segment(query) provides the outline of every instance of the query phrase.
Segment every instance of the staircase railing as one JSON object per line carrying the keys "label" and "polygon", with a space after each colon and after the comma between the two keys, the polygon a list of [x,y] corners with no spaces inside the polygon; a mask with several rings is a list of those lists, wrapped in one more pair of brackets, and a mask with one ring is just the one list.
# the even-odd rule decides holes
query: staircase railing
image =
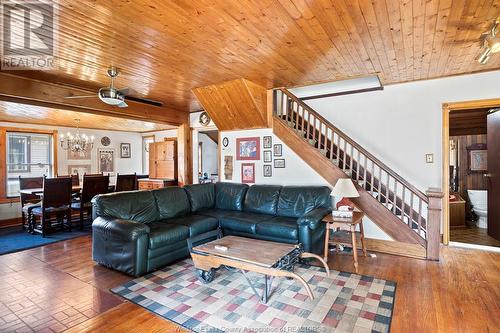
{"label": "staircase railing", "polygon": [[291,128],[309,144],[318,149],[337,166],[343,170],[352,180],[367,191],[405,224],[424,239],[428,239],[428,228],[427,221],[429,205],[429,200],[426,195],[377,158],[294,95],[285,89],[275,89],[274,94],[274,113],[277,118]]}

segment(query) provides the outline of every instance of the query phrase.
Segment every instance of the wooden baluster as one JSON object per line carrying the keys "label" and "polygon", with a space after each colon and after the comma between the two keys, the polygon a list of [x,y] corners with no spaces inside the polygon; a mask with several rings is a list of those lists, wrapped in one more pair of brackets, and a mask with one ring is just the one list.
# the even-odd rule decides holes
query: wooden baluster
{"label": "wooden baluster", "polygon": [[325,152],[325,157],[327,157],[327,152],[328,148],[327,150],[328,144],[328,135],[327,137],[328,131],[328,127],[327,123],[324,123],[325,127],[324,139],[324,143],[323,145]]}
{"label": "wooden baluster", "polygon": [[334,129],[330,129],[331,136],[330,137],[330,160],[333,161],[334,157],[334,140],[335,134],[333,130]]}
{"label": "wooden baluster", "polygon": [[420,197],[419,199],[419,203],[418,218],[417,223],[419,235],[422,228],[421,224],[422,218],[422,201],[423,201]]}
{"label": "wooden baluster", "polygon": [[340,137],[337,133],[337,145],[336,143],[337,147],[336,152],[337,166],[341,167],[340,166]]}
{"label": "wooden baluster", "polygon": [[360,176],[361,166],[361,153],[359,149],[357,149],[357,156],[358,154],[357,163],[356,178],[357,185],[359,185]]}
{"label": "wooden baluster", "polygon": [[379,173],[378,182],[379,202],[382,202],[382,169],[379,165]]}
{"label": "wooden baluster", "polygon": [[386,172],[386,188],[385,192],[386,194],[386,198],[387,206],[390,202],[390,179],[389,174],[390,173]]}
{"label": "wooden baluster", "polygon": [[350,178],[352,179],[353,172],[354,158],[353,150],[354,148],[352,144],[351,145],[349,161],[350,159],[350,166],[351,176]]}
{"label": "wooden baluster", "polygon": [[295,128],[298,132],[300,130],[299,125],[299,111],[301,107],[298,103],[297,106],[297,107],[295,115]]}
{"label": "wooden baluster", "polygon": [[370,184],[370,189],[372,196],[374,192],[374,163],[375,162],[371,161],[371,167]]}
{"label": "wooden baluster", "polygon": [[393,211],[394,215],[397,215],[397,181],[398,180],[394,179],[394,183],[393,198]]}
{"label": "wooden baluster", "polygon": [[345,173],[347,161],[347,142],[344,138],[343,156],[343,159],[342,168]]}
{"label": "wooden baluster", "polygon": [[302,108],[302,121],[301,126],[303,133],[302,137],[303,135],[304,137],[306,132],[305,125],[305,112],[306,112],[305,108]]}
{"label": "wooden baluster", "polygon": [[367,157],[368,156],[364,155],[364,173],[363,177],[364,185],[364,189],[367,190]]}
{"label": "wooden baluster", "polygon": [[311,120],[311,114],[308,110],[308,113],[307,118],[308,116],[307,123],[307,132],[306,136],[309,143],[310,138],[310,134]]}
{"label": "wooden baluster", "polygon": [[413,230],[413,212],[414,194],[412,190],[410,193],[410,201],[409,216],[410,214],[409,221],[410,226]]}
{"label": "wooden baluster", "polygon": [[441,211],[443,194],[440,189],[429,188],[426,192],[428,199],[428,215],[426,223],[427,223],[426,231],[427,231],[426,237],[427,243],[427,259],[432,260],[439,260],[439,251],[441,240],[440,227],[441,229]]}
{"label": "wooden baluster", "polygon": [[405,192],[406,188],[403,183],[402,186],[402,199],[401,197],[402,203],[402,211],[401,218],[404,223],[405,211]]}

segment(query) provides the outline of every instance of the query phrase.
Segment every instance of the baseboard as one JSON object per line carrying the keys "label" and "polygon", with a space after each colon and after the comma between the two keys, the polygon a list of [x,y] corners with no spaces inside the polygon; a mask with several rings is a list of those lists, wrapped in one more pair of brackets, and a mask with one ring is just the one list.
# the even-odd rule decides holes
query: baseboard
{"label": "baseboard", "polygon": [[12,218],[8,219],[0,220],[0,228],[3,228],[15,226],[21,226],[22,218],[20,217],[15,217],[17,218]]}
{"label": "baseboard", "polygon": [[[365,238],[366,244],[368,251],[378,252],[383,253],[408,257],[422,259],[426,259],[426,249],[420,245],[416,244],[411,244],[394,241],[375,239],[369,238]],[[358,241],[359,247],[361,246]]]}

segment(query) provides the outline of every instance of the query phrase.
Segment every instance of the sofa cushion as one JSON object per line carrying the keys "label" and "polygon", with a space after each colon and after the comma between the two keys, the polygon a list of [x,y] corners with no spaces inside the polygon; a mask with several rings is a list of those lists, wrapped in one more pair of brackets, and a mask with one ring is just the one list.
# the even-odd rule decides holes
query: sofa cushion
{"label": "sofa cushion", "polygon": [[220,225],[222,229],[230,230],[252,234],[255,234],[256,228],[257,223],[267,220],[272,217],[268,215],[246,212],[231,212],[220,218]]}
{"label": "sofa cushion", "polygon": [[224,182],[219,182],[215,184],[216,200],[215,207],[219,209],[239,211],[243,211],[243,202],[246,193],[249,187],[247,184],[232,183]]}
{"label": "sofa cushion", "polygon": [[213,208],[215,209],[210,209],[202,211],[195,213],[198,215],[207,216],[215,218],[218,220],[234,211],[230,210],[228,210]]}
{"label": "sofa cushion", "polygon": [[281,186],[271,185],[253,185],[247,191],[244,203],[244,211],[249,212],[272,215],[276,215],[276,209],[281,188]]}
{"label": "sofa cushion", "polygon": [[277,208],[277,216],[294,217],[301,217],[314,209],[320,207],[331,208],[331,199],[330,194],[331,190],[325,186],[284,186],[281,190],[279,197]]}
{"label": "sofa cushion", "polygon": [[207,232],[217,229],[219,224],[217,219],[212,217],[194,214],[191,215],[165,220],[166,223],[171,224],[179,225],[183,225],[189,228],[189,237],[191,237]]}
{"label": "sofa cushion", "polygon": [[130,191],[126,192],[118,192],[99,195],[93,198],[92,201],[94,208],[94,213],[96,217],[104,217],[117,218],[127,220],[131,220],[142,223],[150,223],[159,219],[159,211],[154,197],[151,191]]}
{"label": "sofa cushion", "polygon": [[298,227],[296,218],[285,217],[281,217],[277,216],[279,217],[274,217],[269,220],[267,220],[260,222],[256,225],[256,234],[261,235],[274,237],[283,239],[298,240]]}
{"label": "sofa cushion", "polygon": [[167,219],[186,215],[190,213],[190,203],[188,197],[186,193],[182,188],[176,187],[168,187],[164,188],[158,189],[152,191],[157,203],[159,214],[159,219]]}
{"label": "sofa cushion", "polygon": [[189,237],[189,229],[187,226],[180,224],[174,224],[159,222],[154,222],[149,225],[150,229],[149,238],[149,248],[152,249],[158,248],[170,245],[186,239]]}
{"label": "sofa cushion", "polygon": [[207,184],[201,184],[187,185],[183,187],[187,193],[191,206],[191,212],[198,212],[204,210],[213,208],[215,205],[215,186],[212,182]]}

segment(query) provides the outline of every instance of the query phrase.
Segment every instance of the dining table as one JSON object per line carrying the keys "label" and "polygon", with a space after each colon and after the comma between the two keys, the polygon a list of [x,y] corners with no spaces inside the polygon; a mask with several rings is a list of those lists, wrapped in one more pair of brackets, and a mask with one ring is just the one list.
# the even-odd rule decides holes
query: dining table
{"label": "dining table", "polygon": [[[41,188],[31,188],[20,190],[20,193],[24,194],[37,195],[42,194],[43,192],[43,187],[39,187]],[[74,193],[78,193],[81,191],[82,187],[80,186],[72,186],[72,192]]]}

